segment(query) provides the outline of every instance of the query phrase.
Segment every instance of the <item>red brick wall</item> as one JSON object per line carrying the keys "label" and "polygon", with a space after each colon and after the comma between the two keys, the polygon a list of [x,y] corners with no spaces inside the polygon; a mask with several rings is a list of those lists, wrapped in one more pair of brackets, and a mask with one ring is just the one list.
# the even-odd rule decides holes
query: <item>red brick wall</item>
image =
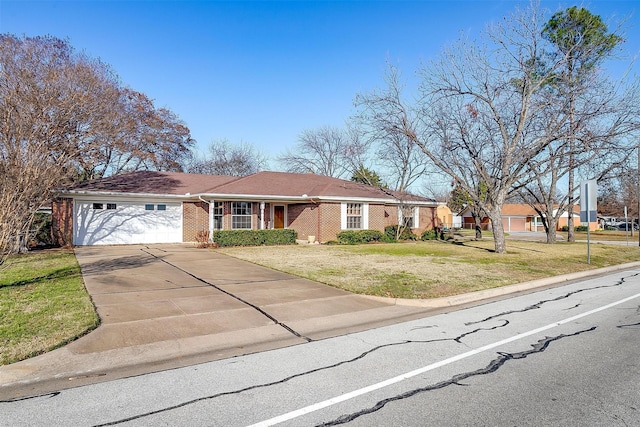
{"label": "red brick wall", "polygon": [[436,208],[420,206],[419,209],[419,227],[411,230],[419,236],[426,230],[430,230],[434,229],[438,221]]}
{"label": "red brick wall", "polygon": [[[317,204],[313,203],[295,204],[286,205],[285,227],[294,230],[298,233],[298,239],[307,240],[310,235],[315,236],[319,243],[337,239],[337,234],[341,231],[341,202],[324,202]],[[209,223],[208,204],[203,202],[183,202],[183,242],[195,241],[198,231],[208,231]],[[369,212],[368,229],[378,230],[383,232],[386,226],[397,224],[397,207],[378,204],[369,204]],[[420,235],[424,230],[432,228],[436,209],[420,207],[420,227],[413,231]],[[223,230],[231,230],[232,221],[231,208],[231,202],[227,201],[224,203]],[[252,222],[254,230],[260,229],[260,205],[255,201],[252,205]],[[265,228],[269,227],[271,205],[267,203],[265,207]]]}
{"label": "red brick wall", "polygon": [[199,232],[208,232],[209,228],[209,204],[201,201],[195,202],[183,202],[183,242],[193,242],[198,241],[197,237]]}
{"label": "red brick wall", "polygon": [[53,242],[59,246],[68,247],[73,245],[73,198],[55,198],[52,203],[52,232]]}
{"label": "red brick wall", "polygon": [[333,240],[337,240],[337,235],[341,230],[341,203],[320,203],[318,207],[319,211],[318,213],[320,226],[316,238],[321,243]]}
{"label": "red brick wall", "polygon": [[231,230],[231,202],[225,201],[227,202],[223,202],[223,230]]}
{"label": "red brick wall", "polygon": [[[303,212],[307,210],[309,205],[289,205],[289,216],[290,228],[294,228],[299,234],[299,239],[306,239],[316,220],[320,223],[319,231],[315,231],[316,239],[321,242],[326,242],[332,240],[337,240],[337,234],[342,231],[341,226],[341,203],[320,203],[317,208],[317,214],[308,215]],[[388,206],[377,204],[369,204],[369,214],[368,229],[377,230],[384,232],[385,226],[397,225],[398,221],[398,208],[395,206]],[[419,235],[425,230],[434,228],[435,212],[435,208],[424,207],[420,207],[419,227],[414,229],[414,232]],[[294,224],[292,220],[295,216],[297,222]]]}
{"label": "red brick wall", "polygon": [[368,229],[373,230],[377,230],[383,232],[386,226],[387,218],[385,217],[385,213],[388,208],[383,205],[375,204],[369,204],[369,214]]}
{"label": "red brick wall", "polygon": [[[271,211],[271,204],[267,203],[265,203],[264,216],[264,225],[265,229],[269,229],[269,224],[271,220],[271,215],[270,217]],[[258,224],[256,226],[259,230],[260,226],[259,219],[258,220]],[[258,209],[259,211],[259,203],[258,205]],[[259,212],[258,211],[258,216],[259,216]]]}
{"label": "red brick wall", "polygon": [[[426,230],[430,230],[435,228],[435,224],[437,221],[436,208],[431,207],[419,206],[419,220],[418,227],[412,229],[413,233],[419,236]],[[398,224],[398,206],[385,206],[385,227]]]}
{"label": "red brick wall", "polygon": [[385,227],[393,225],[397,225],[398,221],[398,207],[396,206],[385,206]]}
{"label": "red brick wall", "polygon": [[298,234],[298,239],[307,240],[310,235],[319,239],[318,232],[318,221],[319,205],[311,203],[312,204],[302,204],[288,205],[286,219],[287,223],[284,227],[295,230]]}

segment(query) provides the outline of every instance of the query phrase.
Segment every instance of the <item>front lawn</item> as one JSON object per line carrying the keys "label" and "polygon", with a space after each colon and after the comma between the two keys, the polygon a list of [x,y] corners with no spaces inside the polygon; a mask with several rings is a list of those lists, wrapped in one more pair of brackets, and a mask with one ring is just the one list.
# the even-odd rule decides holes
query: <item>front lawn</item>
{"label": "front lawn", "polygon": [[500,255],[493,253],[493,239],[486,239],[481,241],[472,241],[461,244],[450,244],[436,241],[345,246],[314,245],[234,248],[216,249],[222,253],[282,271],[321,282],[356,293],[401,298],[436,298],[513,284],[541,278],[640,260],[640,250],[637,246],[591,244],[591,264],[586,264],[587,252],[585,243],[547,245],[539,242],[507,241],[508,254]]}
{"label": "front lawn", "polygon": [[0,268],[0,364],[9,364],[60,347],[98,326],[99,320],[89,296],[85,289],[78,264],[72,251],[64,250],[46,250],[11,257]]}

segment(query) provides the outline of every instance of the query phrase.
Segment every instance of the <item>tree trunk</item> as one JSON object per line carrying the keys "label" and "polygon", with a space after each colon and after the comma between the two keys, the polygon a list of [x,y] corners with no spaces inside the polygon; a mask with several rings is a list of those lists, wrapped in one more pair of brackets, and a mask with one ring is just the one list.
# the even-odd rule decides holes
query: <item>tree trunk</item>
{"label": "tree trunk", "polygon": [[506,253],[506,242],[501,212],[502,208],[501,204],[496,207],[492,208],[488,215],[491,221],[492,229],[494,237],[494,243],[495,253],[500,254]]}
{"label": "tree trunk", "polygon": [[[575,147],[575,102],[573,90],[571,90],[569,94],[569,132],[570,130],[569,151],[568,178],[568,206],[567,211],[568,215],[567,224],[568,229],[567,242],[571,243],[575,242],[575,233],[573,213],[574,205],[575,201],[574,196],[574,169]],[[570,55],[568,66],[569,68],[569,77],[570,85],[573,86],[573,73],[574,65]]]}
{"label": "tree trunk", "polygon": [[557,224],[557,220],[553,215],[549,215],[547,220],[546,239],[546,243],[549,244],[553,244],[557,243],[556,232]]}
{"label": "tree trunk", "polygon": [[[574,182],[574,171],[571,165],[568,174],[568,183],[569,193],[567,209],[567,216],[568,214],[567,223],[568,232],[567,237],[567,241],[571,243],[575,242],[575,236],[574,217],[573,213],[575,202],[573,194]],[[573,157],[570,153],[570,159]],[[571,164],[572,160],[570,160]]]}
{"label": "tree trunk", "polygon": [[480,216],[474,215],[473,218],[474,218],[475,234],[475,238],[479,240],[482,239],[482,233],[481,220]]}

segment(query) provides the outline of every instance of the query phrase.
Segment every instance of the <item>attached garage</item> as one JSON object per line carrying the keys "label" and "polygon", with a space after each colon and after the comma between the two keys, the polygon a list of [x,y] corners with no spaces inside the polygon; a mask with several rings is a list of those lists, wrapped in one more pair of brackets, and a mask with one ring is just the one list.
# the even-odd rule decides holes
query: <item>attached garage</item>
{"label": "attached garage", "polygon": [[527,218],[523,217],[511,216],[503,217],[502,219],[504,231],[509,232],[516,232],[527,231]]}
{"label": "attached garage", "polygon": [[177,243],[182,242],[182,204],[178,202],[170,202],[159,200],[131,201],[101,200],[80,200],[76,199],[74,204],[73,245],[149,244],[154,243]]}

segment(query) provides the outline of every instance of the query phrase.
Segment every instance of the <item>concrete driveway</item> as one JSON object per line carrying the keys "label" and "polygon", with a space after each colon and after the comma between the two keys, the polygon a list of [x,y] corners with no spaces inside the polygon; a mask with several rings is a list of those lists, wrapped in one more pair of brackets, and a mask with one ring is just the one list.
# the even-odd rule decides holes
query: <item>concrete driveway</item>
{"label": "concrete driveway", "polygon": [[34,358],[0,368],[0,396],[21,396],[182,366],[312,341],[421,317],[434,308],[397,305],[388,300],[377,300],[353,294],[318,283],[262,267],[205,249],[199,249],[186,245],[138,245],[127,246],[79,247],[76,252],[86,286],[101,319],[101,325],[94,331],[62,348]]}

